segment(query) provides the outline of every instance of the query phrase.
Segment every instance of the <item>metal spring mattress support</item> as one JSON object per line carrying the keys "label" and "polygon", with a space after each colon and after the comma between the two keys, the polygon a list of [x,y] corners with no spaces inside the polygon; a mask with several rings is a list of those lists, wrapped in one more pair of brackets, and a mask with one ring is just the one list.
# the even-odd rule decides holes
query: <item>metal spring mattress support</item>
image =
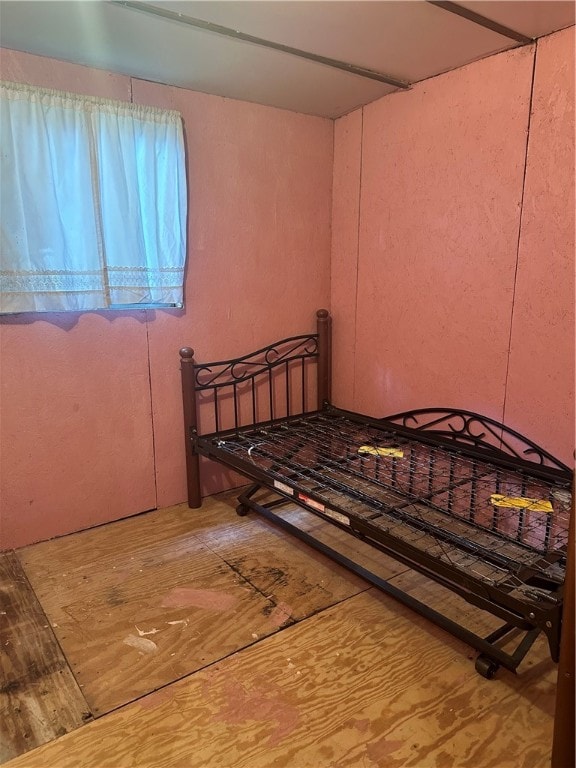
{"label": "metal spring mattress support", "polygon": [[548,633],[553,657],[557,655],[560,595],[564,577],[570,502],[569,482],[492,461],[490,456],[472,456],[434,440],[411,436],[407,431],[333,409],[198,438],[198,451],[232,466],[284,497],[293,498],[313,512],[363,537],[449,586],[517,627],[538,627]]}

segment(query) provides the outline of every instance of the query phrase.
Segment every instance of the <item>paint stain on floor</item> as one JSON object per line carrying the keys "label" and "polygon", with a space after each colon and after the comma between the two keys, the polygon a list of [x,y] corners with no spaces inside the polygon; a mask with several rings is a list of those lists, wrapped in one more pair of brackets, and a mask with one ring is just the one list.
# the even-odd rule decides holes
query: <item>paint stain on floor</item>
{"label": "paint stain on floor", "polygon": [[144,637],[140,637],[132,634],[123,639],[123,643],[134,648],[143,653],[154,653],[158,650],[158,646],[152,641]]}
{"label": "paint stain on floor", "polygon": [[162,601],[161,606],[165,608],[184,608],[193,607],[222,612],[229,610],[235,607],[238,601],[236,597],[227,593],[216,590],[200,589],[185,586],[175,588],[165,595]]}
{"label": "paint stain on floor", "polygon": [[220,690],[223,702],[219,711],[214,716],[214,720],[228,726],[243,725],[250,722],[258,721],[272,728],[266,745],[271,748],[278,745],[298,728],[301,716],[297,707],[286,701],[285,694],[280,686],[261,676],[256,677],[249,681],[237,679],[235,676],[225,675],[223,670],[214,670],[204,683],[206,695],[214,695],[214,686]]}

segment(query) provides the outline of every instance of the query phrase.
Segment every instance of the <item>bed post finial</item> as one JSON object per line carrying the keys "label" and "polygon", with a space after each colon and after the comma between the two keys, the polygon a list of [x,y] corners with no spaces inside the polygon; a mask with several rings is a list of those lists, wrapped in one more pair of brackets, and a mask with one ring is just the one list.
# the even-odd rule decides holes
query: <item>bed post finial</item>
{"label": "bed post finial", "polygon": [[188,346],[180,349],[185,437],[188,502],[190,508],[200,508],[201,502],[199,464],[199,457],[194,448],[193,440],[197,432],[196,393],[195,385],[194,350]]}
{"label": "bed post finial", "polygon": [[318,405],[318,409],[322,409],[331,399],[331,318],[329,312],[325,309],[319,309],[316,314],[317,318],[318,350],[318,383],[317,387]]}
{"label": "bed post finial", "polygon": [[180,349],[180,356],[183,361],[189,362],[194,362],[193,357],[194,359],[194,350],[190,347],[184,347]]}

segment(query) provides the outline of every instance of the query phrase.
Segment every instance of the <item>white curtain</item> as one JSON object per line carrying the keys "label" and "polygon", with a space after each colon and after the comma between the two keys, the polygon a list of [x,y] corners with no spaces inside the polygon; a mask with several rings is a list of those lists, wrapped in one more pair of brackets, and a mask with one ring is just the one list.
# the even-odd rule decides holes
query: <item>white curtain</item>
{"label": "white curtain", "polygon": [[0,209],[1,229],[0,252],[0,312],[91,310],[129,305],[182,305],[186,240],[187,201],[183,131],[179,113],[10,83],[0,83]]}

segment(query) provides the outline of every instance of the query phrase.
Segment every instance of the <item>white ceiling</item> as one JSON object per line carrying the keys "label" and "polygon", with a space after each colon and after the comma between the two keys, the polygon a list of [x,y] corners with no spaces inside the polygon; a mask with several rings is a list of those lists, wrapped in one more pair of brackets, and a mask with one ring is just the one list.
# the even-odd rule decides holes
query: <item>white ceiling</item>
{"label": "white ceiling", "polygon": [[[481,58],[523,44],[517,40],[424,0],[314,0],[147,0],[144,10],[105,0],[28,1],[2,0],[0,7],[0,45],[154,81],[301,112],[334,118],[395,90],[395,86],[278,49],[278,45],[374,71],[396,80],[413,83]],[[575,24],[575,3],[562,0],[488,0],[456,4],[526,37],[535,38]],[[222,30],[198,29],[196,19],[261,39],[257,41],[238,40]]]}

